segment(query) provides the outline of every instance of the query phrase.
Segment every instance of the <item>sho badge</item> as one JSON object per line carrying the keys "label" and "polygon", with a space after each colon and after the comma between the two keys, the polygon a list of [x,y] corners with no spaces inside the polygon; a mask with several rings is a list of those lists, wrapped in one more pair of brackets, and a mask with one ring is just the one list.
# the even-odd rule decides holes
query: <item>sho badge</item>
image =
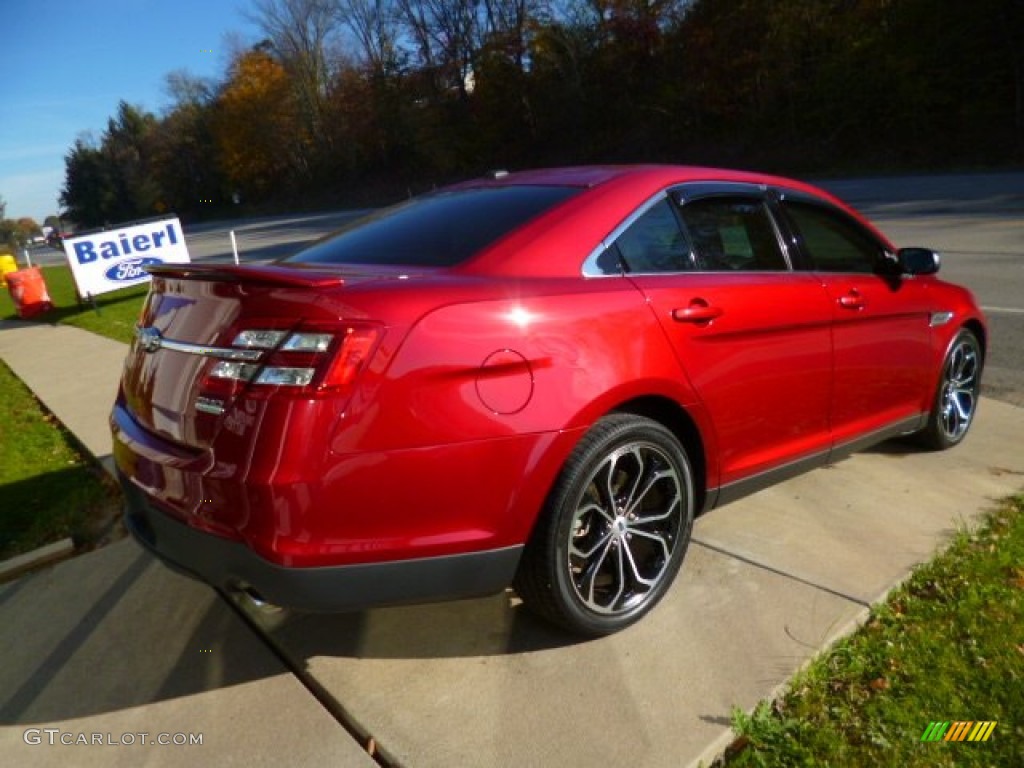
{"label": "sho badge", "polygon": [[196,410],[202,412],[217,415],[221,415],[225,409],[223,401],[208,397],[200,396],[196,398],[195,406]]}

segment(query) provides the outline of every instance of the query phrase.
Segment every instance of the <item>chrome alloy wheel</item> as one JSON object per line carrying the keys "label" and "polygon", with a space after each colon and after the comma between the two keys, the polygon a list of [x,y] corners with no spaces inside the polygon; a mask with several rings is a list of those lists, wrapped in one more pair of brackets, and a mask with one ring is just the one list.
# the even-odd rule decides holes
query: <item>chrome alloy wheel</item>
{"label": "chrome alloy wheel", "polygon": [[610,616],[629,612],[645,601],[666,575],[689,516],[684,507],[692,497],[692,483],[663,450],[651,443],[637,441],[620,447],[607,455],[587,480],[572,516],[567,562],[571,583],[580,601],[593,612]]}
{"label": "chrome alloy wheel", "polygon": [[980,371],[978,347],[973,337],[962,337],[957,339],[948,356],[944,372],[940,400],[940,427],[946,439],[952,443],[958,442],[968,430],[974,414],[978,392]]}

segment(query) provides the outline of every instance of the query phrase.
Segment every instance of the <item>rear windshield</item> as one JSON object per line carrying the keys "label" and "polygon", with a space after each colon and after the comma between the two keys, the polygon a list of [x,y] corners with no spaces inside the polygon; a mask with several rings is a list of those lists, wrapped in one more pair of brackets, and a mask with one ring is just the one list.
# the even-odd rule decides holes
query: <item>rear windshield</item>
{"label": "rear windshield", "polygon": [[314,263],[404,265],[431,267],[453,266],[460,263],[526,222],[581,191],[581,188],[560,186],[509,186],[469,189],[432,194],[387,209],[357,221],[338,232],[285,260],[289,262]]}

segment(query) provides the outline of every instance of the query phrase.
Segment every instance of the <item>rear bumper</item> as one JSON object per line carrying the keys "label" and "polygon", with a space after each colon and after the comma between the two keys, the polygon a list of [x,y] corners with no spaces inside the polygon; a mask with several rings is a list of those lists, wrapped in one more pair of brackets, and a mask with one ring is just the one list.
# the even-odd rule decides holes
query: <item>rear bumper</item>
{"label": "rear bumper", "polygon": [[265,560],[243,544],[193,528],[168,516],[152,505],[143,493],[118,472],[126,498],[125,521],[127,527],[140,543],[171,567],[223,590],[249,588],[267,602],[301,611],[324,612],[344,612],[379,606],[484,596],[498,592],[511,584],[522,552],[522,545],[462,554],[395,561],[338,566],[286,567]]}

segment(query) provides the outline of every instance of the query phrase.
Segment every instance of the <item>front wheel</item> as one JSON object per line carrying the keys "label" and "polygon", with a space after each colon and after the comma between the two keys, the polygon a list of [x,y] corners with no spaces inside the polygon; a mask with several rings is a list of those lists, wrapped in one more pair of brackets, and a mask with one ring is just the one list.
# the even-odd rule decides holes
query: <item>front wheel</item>
{"label": "front wheel", "polygon": [[691,467],[682,445],[668,429],[653,420],[630,414],[614,414],[601,419],[579,443],[563,469],[524,552],[514,586],[528,608],[574,633],[590,636],[608,635],[633,623],[649,612],[668,590],[680,566],[689,541],[694,513],[694,487]]}
{"label": "front wheel", "polygon": [[960,330],[950,347],[943,365],[941,376],[930,416],[927,425],[920,434],[921,441],[928,447],[939,450],[950,448],[961,442],[968,432],[977,408],[983,359],[979,341],[973,332],[965,328]]}

